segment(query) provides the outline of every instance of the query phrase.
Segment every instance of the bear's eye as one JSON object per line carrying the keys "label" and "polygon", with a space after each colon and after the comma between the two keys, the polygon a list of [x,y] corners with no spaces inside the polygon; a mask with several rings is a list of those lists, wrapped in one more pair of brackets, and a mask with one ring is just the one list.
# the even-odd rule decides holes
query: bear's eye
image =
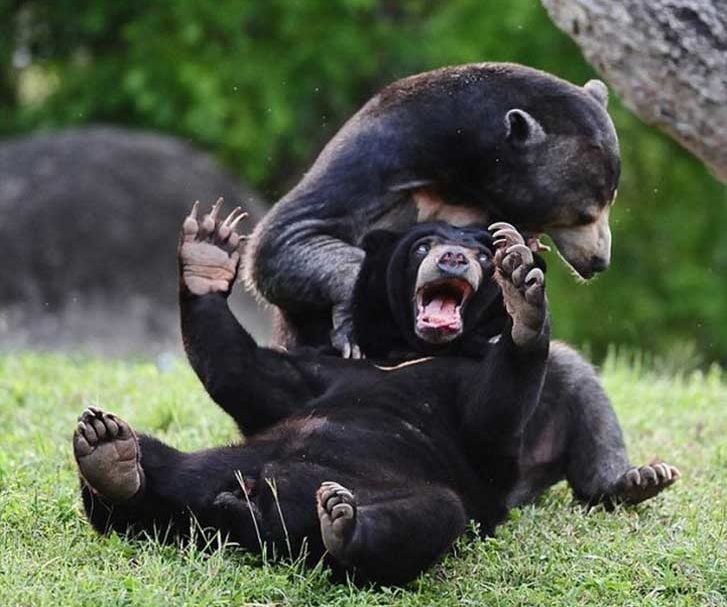
{"label": "bear's eye", "polygon": [[576,221],[577,225],[582,226],[589,225],[595,222],[598,218],[595,213],[590,212],[586,211],[584,212],[580,212],[577,214]]}
{"label": "bear's eye", "polygon": [[430,247],[429,243],[425,242],[421,242],[417,247],[415,251],[417,254],[421,255],[425,255],[429,252],[430,248]]}
{"label": "bear's eye", "polygon": [[478,259],[479,263],[483,265],[487,264],[490,260],[490,256],[486,253],[485,252],[481,252],[478,257]]}

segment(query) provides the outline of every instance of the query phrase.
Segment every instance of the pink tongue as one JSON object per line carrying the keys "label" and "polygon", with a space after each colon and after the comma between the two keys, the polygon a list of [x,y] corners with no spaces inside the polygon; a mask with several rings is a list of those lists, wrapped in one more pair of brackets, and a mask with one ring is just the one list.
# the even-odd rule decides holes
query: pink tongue
{"label": "pink tongue", "polygon": [[436,328],[449,327],[458,328],[460,323],[460,319],[457,310],[458,301],[456,299],[444,296],[436,296],[423,309],[421,315],[421,321],[428,326]]}

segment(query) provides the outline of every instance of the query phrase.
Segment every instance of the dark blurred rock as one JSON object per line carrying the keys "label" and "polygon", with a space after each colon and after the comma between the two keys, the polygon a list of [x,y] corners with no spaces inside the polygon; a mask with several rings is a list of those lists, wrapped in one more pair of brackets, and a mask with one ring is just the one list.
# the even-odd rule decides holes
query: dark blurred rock
{"label": "dark blurred rock", "polygon": [[[0,347],[59,348],[116,354],[134,353],[151,354],[180,346],[176,298],[177,275],[175,254],[180,223],[195,199],[208,203],[224,195],[228,210],[239,203],[251,214],[244,231],[249,231],[265,210],[260,198],[219,167],[211,157],[172,137],[109,127],[90,127],[0,141]],[[266,340],[269,334],[269,317],[238,284],[233,300],[235,311],[257,338]]]}

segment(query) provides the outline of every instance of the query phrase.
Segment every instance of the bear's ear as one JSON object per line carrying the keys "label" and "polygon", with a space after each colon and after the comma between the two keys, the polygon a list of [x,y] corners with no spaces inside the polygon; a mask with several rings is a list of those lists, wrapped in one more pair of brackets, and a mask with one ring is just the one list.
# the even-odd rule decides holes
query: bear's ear
{"label": "bear's ear", "polygon": [[399,233],[387,230],[380,229],[374,230],[365,235],[360,246],[367,254],[376,254],[383,253],[388,254],[402,236]]}
{"label": "bear's ear", "polygon": [[545,140],[546,134],[539,122],[530,114],[523,110],[515,108],[508,111],[505,116],[506,136],[506,140],[519,146],[528,146],[538,144]]}
{"label": "bear's ear", "polygon": [[604,108],[607,107],[608,101],[608,89],[603,81],[596,79],[592,79],[584,84],[584,90],[603,106]]}

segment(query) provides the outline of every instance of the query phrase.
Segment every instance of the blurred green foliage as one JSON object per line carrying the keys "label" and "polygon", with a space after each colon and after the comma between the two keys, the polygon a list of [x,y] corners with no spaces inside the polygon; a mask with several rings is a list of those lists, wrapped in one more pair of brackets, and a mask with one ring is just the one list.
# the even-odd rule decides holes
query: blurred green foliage
{"label": "blurred green foliage", "polygon": [[[378,87],[396,78],[442,65],[487,60],[517,61],[543,69],[580,84],[595,75],[574,44],[556,29],[537,0],[458,0],[454,2],[415,0],[177,0],[173,2],[97,0],[0,1],[0,133],[6,134],[92,122],[108,122],[175,133],[216,153],[221,160],[272,200],[283,194],[310,163],[327,139]],[[578,344],[588,344],[599,359],[609,343],[628,344],[688,363],[727,358],[727,191],[695,160],[666,137],[645,126],[612,98],[611,108],[622,142],[623,174],[618,203],[613,211],[614,257],[611,270],[588,286],[578,286],[551,254],[550,293],[556,334]]]}

